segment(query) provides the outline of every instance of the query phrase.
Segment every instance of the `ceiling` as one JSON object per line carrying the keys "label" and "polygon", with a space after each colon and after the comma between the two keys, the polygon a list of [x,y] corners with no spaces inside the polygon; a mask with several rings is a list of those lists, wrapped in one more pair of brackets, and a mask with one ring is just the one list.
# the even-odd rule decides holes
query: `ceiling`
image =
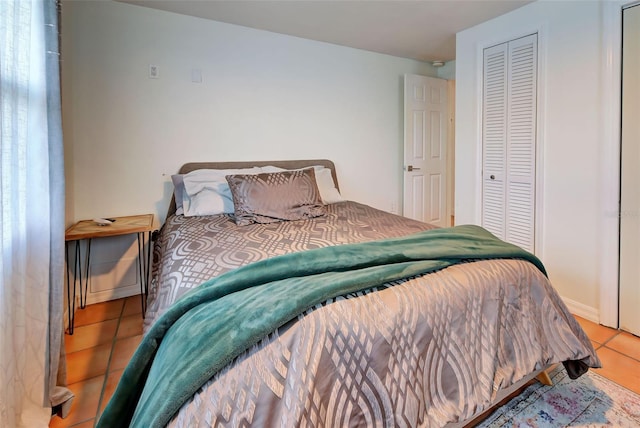
{"label": "ceiling", "polygon": [[534,0],[419,0],[415,1],[393,0],[340,0],[336,1],[326,0],[315,1],[299,0],[274,1],[269,0],[118,0],[126,3],[269,31],[402,57],[426,61],[447,61],[455,59],[455,33],[466,29],[532,2]]}

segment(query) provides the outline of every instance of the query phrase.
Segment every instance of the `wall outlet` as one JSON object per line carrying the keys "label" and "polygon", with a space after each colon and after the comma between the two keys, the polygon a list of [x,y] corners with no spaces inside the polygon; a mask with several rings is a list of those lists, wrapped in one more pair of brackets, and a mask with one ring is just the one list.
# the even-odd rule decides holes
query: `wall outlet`
{"label": "wall outlet", "polygon": [[394,202],[392,201],[390,205],[390,212],[396,214],[397,214],[397,207],[396,202]]}
{"label": "wall outlet", "polygon": [[149,78],[154,79],[158,79],[160,76],[160,71],[159,66],[151,64],[149,66]]}

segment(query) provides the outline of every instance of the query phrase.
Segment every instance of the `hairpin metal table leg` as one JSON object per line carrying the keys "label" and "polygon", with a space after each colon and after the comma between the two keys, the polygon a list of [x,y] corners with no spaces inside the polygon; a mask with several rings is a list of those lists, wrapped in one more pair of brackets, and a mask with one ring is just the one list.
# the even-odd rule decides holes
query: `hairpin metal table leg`
{"label": "hairpin metal table leg", "polygon": [[138,255],[138,269],[140,276],[140,286],[141,302],[142,314],[143,318],[145,317],[146,305],[145,298],[146,280],[145,275],[146,267],[143,259],[144,253],[144,232],[137,233]]}
{"label": "hairpin metal table leg", "polygon": [[[72,303],[70,287],[71,289],[71,282],[70,275],[71,277],[69,258],[69,251],[68,247],[70,242],[66,241],[65,244],[65,255],[67,274],[66,282],[67,286],[67,299],[68,321],[68,331],[71,336],[73,334],[74,318],[74,314],[75,304],[72,310]],[[75,293],[75,282],[74,283],[74,295]],[[74,242],[75,246],[78,244]],[[74,262],[74,268],[75,266],[75,260]],[[75,280],[75,274],[73,279]]]}
{"label": "hairpin metal table leg", "polygon": [[[79,287],[80,299],[80,308],[86,307],[86,296],[88,292],[88,281],[90,261],[90,255],[91,239],[87,243],[86,266],[85,268],[86,276],[83,281],[81,254],[81,240],[74,240],[74,249],[73,272],[71,273],[69,257],[69,242],[65,242],[65,254],[67,269],[67,297],[68,321],[68,333],[72,336],[74,332],[76,291]],[[73,274],[73,294],[71,294],[71,275]],[[84,299],[83,296],[83,287],[84,289]]]}
{"label": "hairpin metal table leg", "polygon": [[146,261],[145,286],[145,296],[149,295],[148,294],[149,282],[149,277],[151,265],[151,257],[152,237],[152,233],[150,230],[148,233],[147,240],[148,244],[147,249],[147,253],[145,263]]}
{"label": "hairpin metal table leg", "polygon": [[[92,239],[87,237],[86,242],[85,269],[84,288],[84,297],[83,294],[83,284],[82,273],[81,269],[79,274],[80,280],[80,303],[79,307],[83,310],[86,306],[87,299],[88,293],[88,286],[90,278],[90,267],[91,247]],[[80,241],[77,241],[78,248],[80,245]],[[78,256],[81,254],[78,252]]]}

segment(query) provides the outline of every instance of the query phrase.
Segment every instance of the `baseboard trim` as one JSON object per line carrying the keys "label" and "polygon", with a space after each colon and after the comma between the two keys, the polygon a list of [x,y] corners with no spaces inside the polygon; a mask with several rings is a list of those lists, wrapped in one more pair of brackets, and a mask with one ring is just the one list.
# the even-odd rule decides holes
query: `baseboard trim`
{"label": "baseboard trim", "polygon": [[600,318],[599,310],[595,308],[586,305],[575,301],[566,297],[561,297],[564,302],[572,314],[576,315],[593,322],[599,324]]}
{"label": "baseboard trim", "polygon": [[124,287],[119,287],[109,290],[91,293],[88,293],[86,300],[86,304],[89,305],[122,298],[138,295],[140,294],[140,287],[137,283],[133,285]]}

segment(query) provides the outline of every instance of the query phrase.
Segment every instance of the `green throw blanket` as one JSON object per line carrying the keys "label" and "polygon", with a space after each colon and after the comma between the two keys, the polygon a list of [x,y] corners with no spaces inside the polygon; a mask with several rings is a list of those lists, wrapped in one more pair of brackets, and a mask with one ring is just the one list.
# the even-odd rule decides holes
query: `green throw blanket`
{"label": "green throw blanket", "polygon": [[426,231],[404,237],[364,243],[335,246],[285,255],[264,260],[236,269],[206,282],[181,298],[149,330],[123,373],[117,389],[99,421],[97,427],[156,427],[165,426],[185,402],[208,380],[241,353],[260,341],[265,336],[313,306],[331,298],[380,285],[390,281],[436,271],[466,260],[501,258],[519,258],[529,260],[546,274],[542,263],[534,256],[516,246],[504,242],[478,226],[467,225]]}

